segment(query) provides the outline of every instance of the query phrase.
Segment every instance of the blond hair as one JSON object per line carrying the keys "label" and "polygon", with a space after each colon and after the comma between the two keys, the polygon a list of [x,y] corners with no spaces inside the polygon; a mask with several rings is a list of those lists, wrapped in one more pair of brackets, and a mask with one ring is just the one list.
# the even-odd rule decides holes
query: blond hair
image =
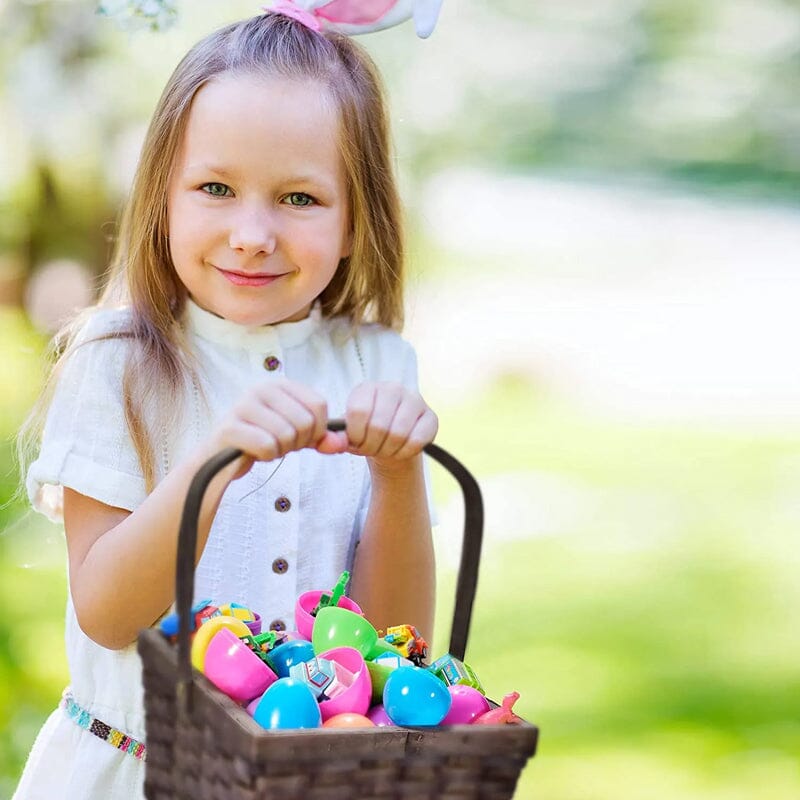
{"label": "blond hair", "polygon": [[[336,34],[319,34],[284,15],[266,14],[226,26],[200,41],[185,55],[169,79],[154,112],[146,136],[105,287],[96,308],[130,307],[130,329],[114,335],[130,339],[122,386],[126,421],[149,492],[156,484],[155,442],[161,431],[170,427],[187,386],[196,381],[196,372],[180,323],[187,295],[173,267],[169,252],[167,203],[168,187],[195,93],[213,77],[225,73],[265,75],[315,81],[326,88],[339,112],[341,153],[347,182],[353,235],[351,255],[342,259],[334,276],[319,298],[323,316],[345,315],[355,324],[374,321],[399,330],[403,321],[403,237],[400,204],[390,156],[389,127],[380,76],[369,54],[347,37]],[[24,469],[38,443],[59,368],[76,348],[75,335],[86,318],[84,314],[57,337],[57,355],[46,390],[20,434],[20,460]]]}

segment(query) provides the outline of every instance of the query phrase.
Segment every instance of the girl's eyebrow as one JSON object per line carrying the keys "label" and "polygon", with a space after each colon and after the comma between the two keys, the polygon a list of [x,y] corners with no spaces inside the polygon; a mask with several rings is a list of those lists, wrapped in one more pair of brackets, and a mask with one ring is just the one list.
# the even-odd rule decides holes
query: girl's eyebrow
{"label": "girl's eyebrow", "polygon": [[[289,174],[282,176],[280,182],[283,184],[292,184],[309,185],[324,189],[331,190],[332,186],[332,180],[326,175],[299,172],[295,174]],[[187,172],[192,172],[199,171],[205,173],[212,173],[226,180],[232,180],[236,177],[236,173],[222,166],[203,162],[189,163],[185,168]]]}
{"label": "girl's eyebrow", "polygon": [[186,166],[186,171],[191,171],[212,172],[224,178],[229,179],[233,177],[233,173],[223,167],[204,163],[191,163]]}

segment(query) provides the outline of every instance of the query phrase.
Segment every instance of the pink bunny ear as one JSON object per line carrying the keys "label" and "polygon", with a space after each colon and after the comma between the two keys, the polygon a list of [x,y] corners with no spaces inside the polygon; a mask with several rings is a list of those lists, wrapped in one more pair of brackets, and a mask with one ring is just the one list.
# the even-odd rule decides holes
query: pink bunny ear
{"label": "pink bunny ear", "polygon": [[397,4],[397,0],[331,0],[331,1],[315,9],[315,15],[334,23],[344,23],[350,25],[370,25],[380,19]]}
{"label": "pink bunny ear", "polygon": [[293,18],[315,31],[330,30],[349,35],[363,34],[395,26],[413,17],[417,33],[422,38],[429,36],[435,26],[442,0],[271,0],[263,9],[268,12],[280,13]]}

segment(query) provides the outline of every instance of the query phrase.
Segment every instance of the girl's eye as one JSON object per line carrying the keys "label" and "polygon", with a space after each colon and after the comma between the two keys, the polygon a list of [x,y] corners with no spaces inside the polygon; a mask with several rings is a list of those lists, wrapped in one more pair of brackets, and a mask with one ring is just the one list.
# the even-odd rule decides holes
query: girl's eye
{"label": "girl's eye", "polygon": [[231,193],[229,187],[221,183],[208,183],[201,186],[201,189],[205,192],[216,197],[222,197],[229,196]]}
{"label": "girl's eye", "polygon": [[312,197],[305,193],[301,192],[295,192],[287,195],[286,199],[291,206],[303,207],[311,205],[315,202]]}

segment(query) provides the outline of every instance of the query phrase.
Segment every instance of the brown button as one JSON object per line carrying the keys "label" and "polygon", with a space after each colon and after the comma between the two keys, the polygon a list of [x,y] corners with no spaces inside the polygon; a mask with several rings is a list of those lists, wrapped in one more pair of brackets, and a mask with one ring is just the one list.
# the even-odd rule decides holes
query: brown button
{"label": "brown button", "polygon": [[288,562],[282,558],[278,558],[273,561],[272,565],[272,569],[274,573],[280,574],[284,574],[288,569]]}
{"label": "brown button", "polygon": [[283,620],[277,619],[271,622],[269,626],[270,630],[279,631],[286,631],[286,626]]}
{"label": "brown button", "polygon": [[291,507],[291,503],[289,499],[285,496],[281,496],[275,500],[274,506],[276,510],[280,512],[284,512],[288,511]]}
{"label": "brown button", "polygon": [[270,371],[274,371],[280,368],[281,364],[280,360],[274,355],[268,355],[264,360],[263,365],[266,370]]}

